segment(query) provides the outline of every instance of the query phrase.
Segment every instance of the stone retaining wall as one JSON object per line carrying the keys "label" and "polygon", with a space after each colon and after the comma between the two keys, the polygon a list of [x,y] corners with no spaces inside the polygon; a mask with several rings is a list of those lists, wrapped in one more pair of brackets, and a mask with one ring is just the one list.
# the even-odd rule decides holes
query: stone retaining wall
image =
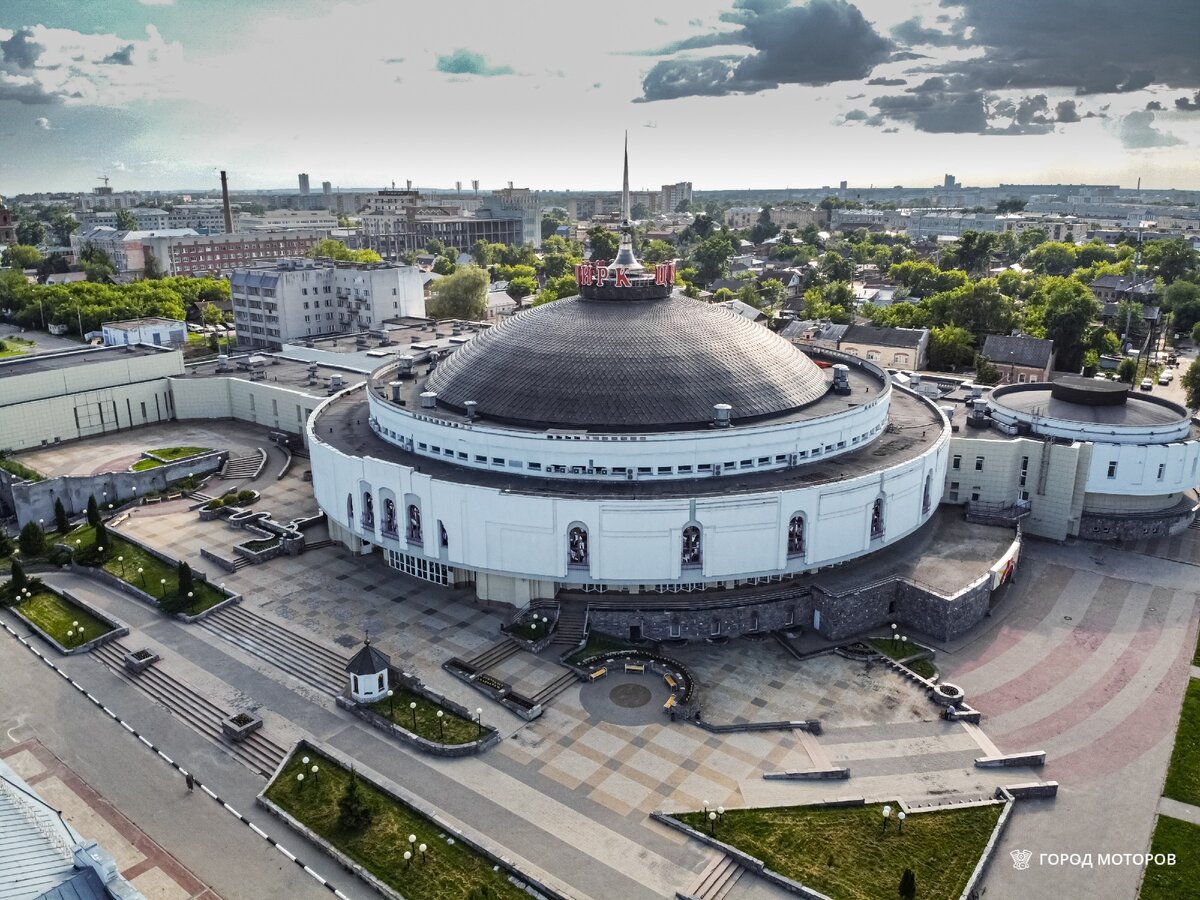
{"label": "stone retaining wall", "polygon": [[94,496],[99,503],[107,493],[108,502],[124,502],[158,491],[164,491],[169,483],[186,478],[189,474],[202,475],[219,470],[228,454],[225,450],[212,452],[165,464],[158,467],[138,472],[127,471],[86,475],[59,476],[36,482],[26,482],[0,469],[0,489],[11,496],[11,504],[20,525],[41,519],[51,523],[54,519],[55,501],[61,499],[69,517],[85,513],[89,497]]}
{"label": "stone retaining wall", "polygon": [[1196,516],[1196,507],[1181,512],[1174,508],[1155,515],[1116,515],[1084,512],[1080,517],[1079,537],[1098,541],[1137,540],[1148,537],[1175,535],[1184,532]]}
{"label": "stone retaining wall", "polygon": [[[402,727],[343,695],[339,695],[335,699],[337,706],[348,711],[377,729],[416,749],[436,756],[447,757],[459,757],[479,754],[500,742],[501,736],[498,731],[490,726],[484,729],[484,738],[464,744],[444,744],[429,740]],[[449,706],[444,699],[436,702]]]}

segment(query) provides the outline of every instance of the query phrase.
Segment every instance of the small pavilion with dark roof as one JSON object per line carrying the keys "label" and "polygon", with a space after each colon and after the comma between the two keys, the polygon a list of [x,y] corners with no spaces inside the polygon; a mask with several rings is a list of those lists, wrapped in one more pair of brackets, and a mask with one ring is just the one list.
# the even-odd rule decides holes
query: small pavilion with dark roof
{"label": "small pavilion with dark roof", "polygon": [[350,691],[354,700],[361,703],[370,703],[385,697],[389,689],[389,677],[390,657],[372,646],[368,636],[363,646],[351,659],[345,668],[350,677]]}

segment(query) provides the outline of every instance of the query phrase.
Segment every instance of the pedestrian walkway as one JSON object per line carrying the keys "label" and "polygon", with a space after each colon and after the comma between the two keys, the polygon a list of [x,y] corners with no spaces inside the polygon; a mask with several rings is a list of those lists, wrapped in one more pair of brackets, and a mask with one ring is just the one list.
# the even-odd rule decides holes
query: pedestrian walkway
{"label": "pedestrian walkway", "polygon": [[1160,797],[1158,804],[1158,811],[1161,815],[1165,815],[1200,826],[1200,806],[1184,803],[1170,798]]}

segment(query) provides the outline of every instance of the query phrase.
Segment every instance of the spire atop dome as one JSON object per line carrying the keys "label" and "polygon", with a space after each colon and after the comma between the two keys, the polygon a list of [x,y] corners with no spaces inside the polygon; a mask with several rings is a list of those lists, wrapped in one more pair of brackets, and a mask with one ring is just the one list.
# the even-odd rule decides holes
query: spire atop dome
{"label": "spire atop dome", "polygon": [[624,154],[623,187],[622,196],[622,217],[623,223],[631,221],[631,213],[629,179],[628,140],[628,133],[626,129],[625,135]]}

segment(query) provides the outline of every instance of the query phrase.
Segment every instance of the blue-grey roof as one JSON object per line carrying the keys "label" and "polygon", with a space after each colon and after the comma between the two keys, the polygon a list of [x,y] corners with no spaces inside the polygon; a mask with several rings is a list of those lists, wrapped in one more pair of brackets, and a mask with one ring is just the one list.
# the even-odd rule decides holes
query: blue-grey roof
{"label": "blue-grey roof", "polygon": [[981,353],[995,364],[1007,364],[1035,368],[1045,368],[1049,363],[1053,353],[1053,341],[1046,339],[1041,339],[1024,335],[988,335]]}
{"label": "blue-grey roof", "polygon": [[35,900],[111,900],[112,896],[106,888],[98,874],[91,868],[77,869],[75,876],[38,896]]}

